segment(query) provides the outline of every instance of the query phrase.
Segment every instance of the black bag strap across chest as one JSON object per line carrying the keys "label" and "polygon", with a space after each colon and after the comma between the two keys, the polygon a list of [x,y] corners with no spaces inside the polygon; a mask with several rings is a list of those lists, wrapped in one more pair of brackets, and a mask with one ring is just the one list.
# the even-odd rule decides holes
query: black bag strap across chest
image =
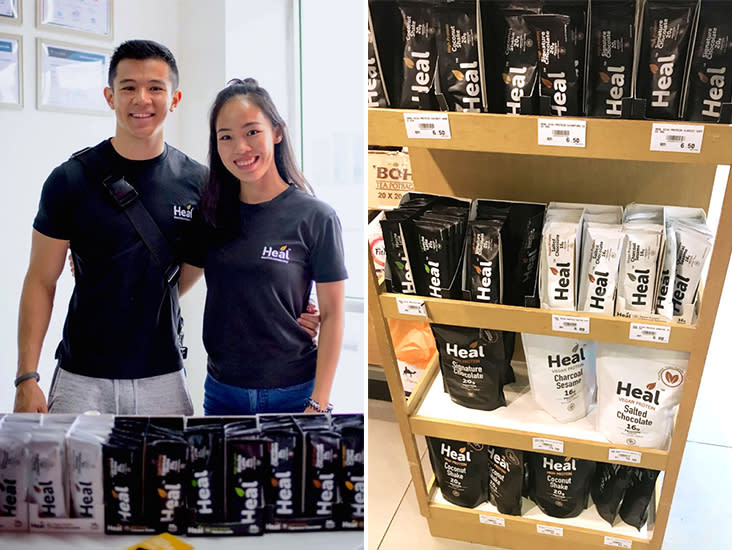
{"label": "black bag strap across chest", "polygon": [[110,168],[110,164],[96,149],[88,148],[71,155],[82,164],[87,174],[92,180],[102,185],[125,214],[149,251],[153,260],[160,268],[168,285],[173,286],[177,284],[180,271],[180,260],[165,237],[157,224],[143,204],[135,188],[131,185],[121,176],[114,174]]}

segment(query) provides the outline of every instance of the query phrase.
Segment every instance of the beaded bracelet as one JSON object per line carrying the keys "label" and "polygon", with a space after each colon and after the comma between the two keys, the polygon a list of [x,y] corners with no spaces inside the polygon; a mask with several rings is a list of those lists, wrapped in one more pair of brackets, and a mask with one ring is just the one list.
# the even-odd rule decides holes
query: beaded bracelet
{"label": "beaded bracelet", "polygon": [[332,412],[333,408],[334,408],[332,403],[329,403],[325,409],[321,409],[320,403],[316,401],[311,398],[307,398],[304,403],[306,408],[311,408],[319,413],[328,413]]}

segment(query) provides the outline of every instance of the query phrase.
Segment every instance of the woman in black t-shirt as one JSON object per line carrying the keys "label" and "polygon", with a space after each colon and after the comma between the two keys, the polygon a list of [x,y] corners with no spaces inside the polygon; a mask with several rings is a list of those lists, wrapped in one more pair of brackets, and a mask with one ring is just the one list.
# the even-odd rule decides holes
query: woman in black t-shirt
{"label": "woman in black t-shirt", "polygon": [[[207,415],[248,414],[259,412],[315,412],[328,410],[330,393],[341,345],[344,315],[344,281],[347,276],[344,264],[340,221],[331,207],[316,198],[295,161],[285,124],[267,92],[253,79],[235,80],[218,93],[211,111],[209,149],[210,174],[202,196],[201,209],[208,228],[205,251],[201,258],[207,285],[203,337],[208,356],[208,373],[205,385],[204,408]],[[321,318],[320,336],[317,347],[296,319],[306,309],[314,281]]]}

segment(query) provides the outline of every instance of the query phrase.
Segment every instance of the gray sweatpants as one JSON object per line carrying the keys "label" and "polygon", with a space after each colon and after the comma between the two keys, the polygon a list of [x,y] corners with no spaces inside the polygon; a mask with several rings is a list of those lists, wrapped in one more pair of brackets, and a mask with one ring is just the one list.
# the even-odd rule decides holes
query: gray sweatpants
{"label": "gray sweatpants", "polygon": [[102,413],[132,415],[191,415],[194,411],[186,384],[183,370],[163,375],[137,379],[107,379],[91,377],[75,374],[57,367],[55,371],[48,398],[48,408],[50,413],[83,413],[87,411],[98,411]]}

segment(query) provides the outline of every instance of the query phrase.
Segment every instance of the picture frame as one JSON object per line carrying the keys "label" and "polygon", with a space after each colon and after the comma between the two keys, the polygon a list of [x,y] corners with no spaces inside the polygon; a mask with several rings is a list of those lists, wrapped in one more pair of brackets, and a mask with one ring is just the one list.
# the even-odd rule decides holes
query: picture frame
{"label": "picture frame", "polygon": [[55,41],[38,37],[36,46],[37,52],[37,109],[45,110],[91,114],[112,114],[104,98],[103,91],[107,84],[107,77],[111,54],[110,50]]}
{"label": "picture frame", "polygon": [[20,25],[22,22],[22,0],[0,0],[0,23],[8,23]]}
{"label": "picture frame", "polygon": [[113,0],[36,0],[36,27],[42,29],[74,33],[101,39],[113,40],[113,15],[114,7]]}
{"label": "picture frame", "polygon": [[[22,36],[11,34],[0,33],[0,107],[20,109],[23,108],[23,51]],[[15,70],[11,69],[14,64]]]}

